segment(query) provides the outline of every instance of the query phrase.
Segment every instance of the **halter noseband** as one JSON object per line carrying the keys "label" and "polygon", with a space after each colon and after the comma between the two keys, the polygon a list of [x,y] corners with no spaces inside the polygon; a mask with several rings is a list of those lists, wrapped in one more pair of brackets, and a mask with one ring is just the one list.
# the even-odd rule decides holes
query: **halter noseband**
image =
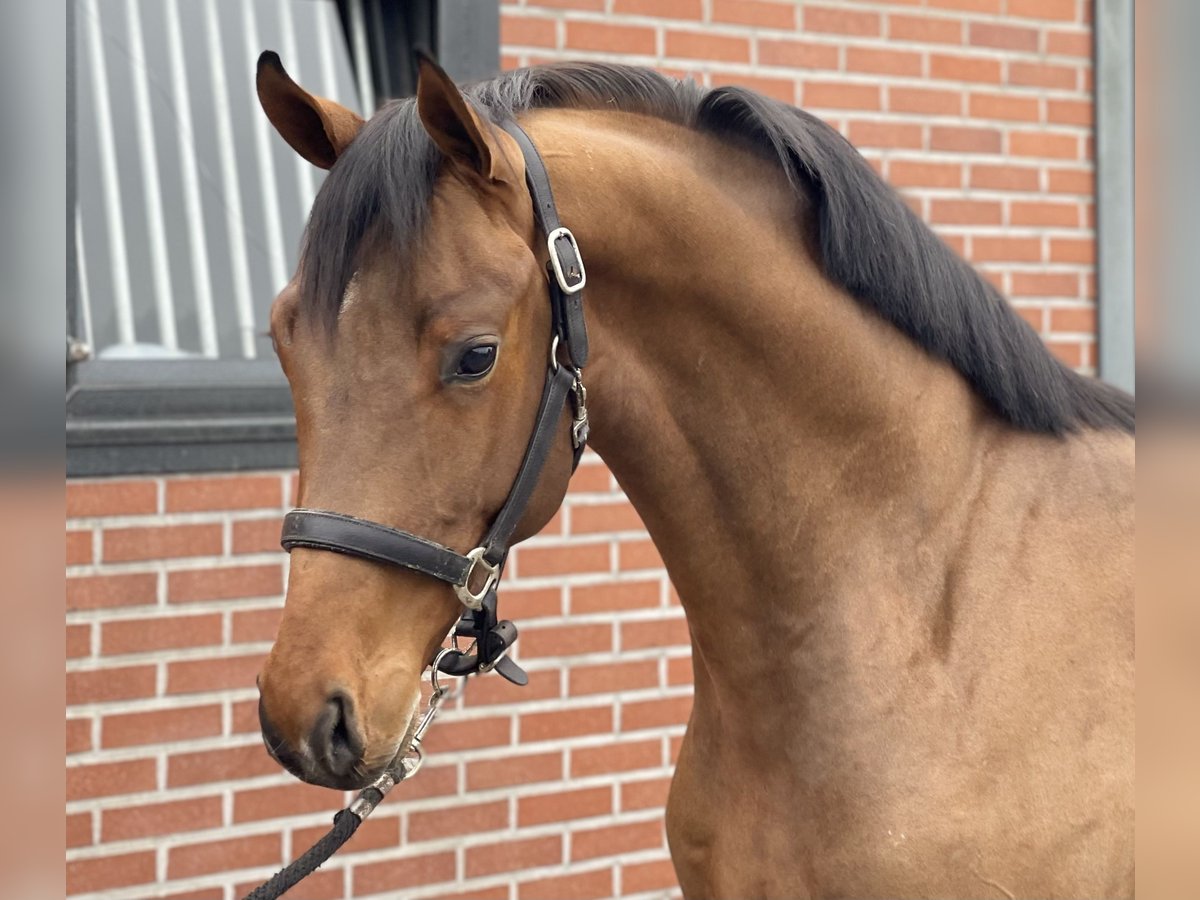
{"label": "halter noseband", "polygon": [[297,547],[337,552],[415,571],[449,583],[467,610],[455,627],[454,635],[474,639],[476,653],[454,649],[438,655],[437,669],[453,676],[494,669],[513,683],[525,685],[529,677],[506,653],[517,639],[517,628],[510,620],[498,620],[496,591],[507,558],[512,533],[526,510],[557,432],[557,426],[568,399],[572,408],[573,469],[577,467],[588,437],[588,414],[582,374],[589,353],[581,292],[587,279],[578,246],[570,230],[561,226],[544,163],[528,135],[512,120],[500,126],[517,141],[525,160],[527,185],[532,198],[537,225],[546,237],[552,322],[548,372],[532,434],[515,481],[482,543],[465,555],[425,538],[375,522],[329,511],[295,508],[284,517],[281,544],[289,552]]}

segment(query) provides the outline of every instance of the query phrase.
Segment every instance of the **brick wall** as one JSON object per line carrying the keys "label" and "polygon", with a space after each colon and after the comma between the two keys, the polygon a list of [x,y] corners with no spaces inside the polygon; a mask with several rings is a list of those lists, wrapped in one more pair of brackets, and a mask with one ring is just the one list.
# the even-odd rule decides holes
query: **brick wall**
{"label": "brick wall", "polygon": [[[807,107],[839,127],[941,233],[1001,287],[1062,358],[1088,372],[1095,364],[1090,36],[1090,3],[1080,0],[932,0],[802,3],[737,0],[532,0],[501,5],[505,65],[572,57],[621,59],[652,64],[711,84],[740,83]],[[292,492],[292,473],[70,482],[67,511],[67,855],[68,893],[230,899],[310,844],[345,797],[296,783],[265,756],[256,726],[254,678],[277,622],[287,564],[276,548],[279,524]],[[406,897],[580,898],[663,894],[674,886],[660,824],[671,764],[690,704],[687,630],[655,551],[601,463],[590,455],[575,477],[566,505],[544,533],[517,549],[505,591],[505,612],[522,624],[520,655],[532,682],[521,691],[494,677],[478,682],[430,733],[428,768],[386,801],[349,846],[296,896],[323,899],[401,892]]]}

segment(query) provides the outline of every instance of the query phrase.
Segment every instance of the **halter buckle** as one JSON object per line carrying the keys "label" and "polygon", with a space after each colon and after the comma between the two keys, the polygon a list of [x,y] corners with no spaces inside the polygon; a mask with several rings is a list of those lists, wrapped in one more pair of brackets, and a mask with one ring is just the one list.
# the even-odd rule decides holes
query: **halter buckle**
{"label": "halter buckle", "polygon": [[577,371],[575,380],[572,386],[573,402],[572,442],[575,449],[583,447],[587,442],[590,430],[587,403],[587,392],[580,375]]}
{"label": "halter buckle", "polygon": [[[571,231],[565,227],[559,227],[550,232],[547,237],[547,245],[551,264],[559,287],[566,294],[574,294],[582,290],[586,283],[586,272],[576,239]],[[564,237],[570,245],[570,254],[565,260],[556,242]]]}
{"label": "halter buckle", "polygon": [[[471,561],[471,565],[466,574],[463,583],[452,585],[456,595],[462,604],[470,610],[479,610],[486,595],[496,587],[500,577],[500,565],[490,563],[484,556],[486,548],[480,545],[466,554],[466,558]],[[472,591],[471,583],[477,567],[481,567],[486,574],[485,580],[479,591]]]}

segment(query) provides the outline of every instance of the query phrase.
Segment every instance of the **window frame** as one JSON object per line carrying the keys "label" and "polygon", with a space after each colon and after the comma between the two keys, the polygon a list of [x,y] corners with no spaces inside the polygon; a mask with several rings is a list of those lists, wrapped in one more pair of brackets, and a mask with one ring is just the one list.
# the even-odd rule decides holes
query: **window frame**
{"label": "window frame", "polygon": [[[68,477],[294,468],[297,464],[294,412],[288,384],[276,359],[108,360],[91,358],[92,350],[79,339],[80,306],[74,227],[67,227],[66,364],[66,473]],[[404,69],[406,57],[382,52],[400,43],[433,46],[442,64],[457,81],[465,82],[495,75],[499,68],[499,5],[492,0],[428,0],[423,4],[398,4],[392,0],[337,0],[346,40],[357,69],[357,47],[366,46],[374,97],[402,93],[413,79]],[[67,4],[67,223],[74,222],[76,198],[75,169],[77,62],[72,37],[75,31],[75,4]],[[349,26],[355,15],[367,32],[356,40]]]}

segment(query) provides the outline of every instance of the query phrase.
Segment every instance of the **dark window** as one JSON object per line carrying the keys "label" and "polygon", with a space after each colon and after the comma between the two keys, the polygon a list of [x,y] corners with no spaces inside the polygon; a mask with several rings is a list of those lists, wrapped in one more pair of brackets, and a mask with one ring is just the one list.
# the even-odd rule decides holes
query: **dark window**
{"label": "dark window", "polygon": [[492,0],[135,0],[78,0],[69,6],[74,43],[69,62],[69,184],[74,220],[69,231],[67,418],[67,474],[90,475],[292,466],[296,464],[291,399],[266,335],[268,306],[293,270],[304,220],[323,174],[290,151],[258,109],[252,80],[260,50],[276,49],[298,83],[362,112],[414,90],[414,47],[431,47],[458,80],[486,77],[498,68],[498,5]]}

